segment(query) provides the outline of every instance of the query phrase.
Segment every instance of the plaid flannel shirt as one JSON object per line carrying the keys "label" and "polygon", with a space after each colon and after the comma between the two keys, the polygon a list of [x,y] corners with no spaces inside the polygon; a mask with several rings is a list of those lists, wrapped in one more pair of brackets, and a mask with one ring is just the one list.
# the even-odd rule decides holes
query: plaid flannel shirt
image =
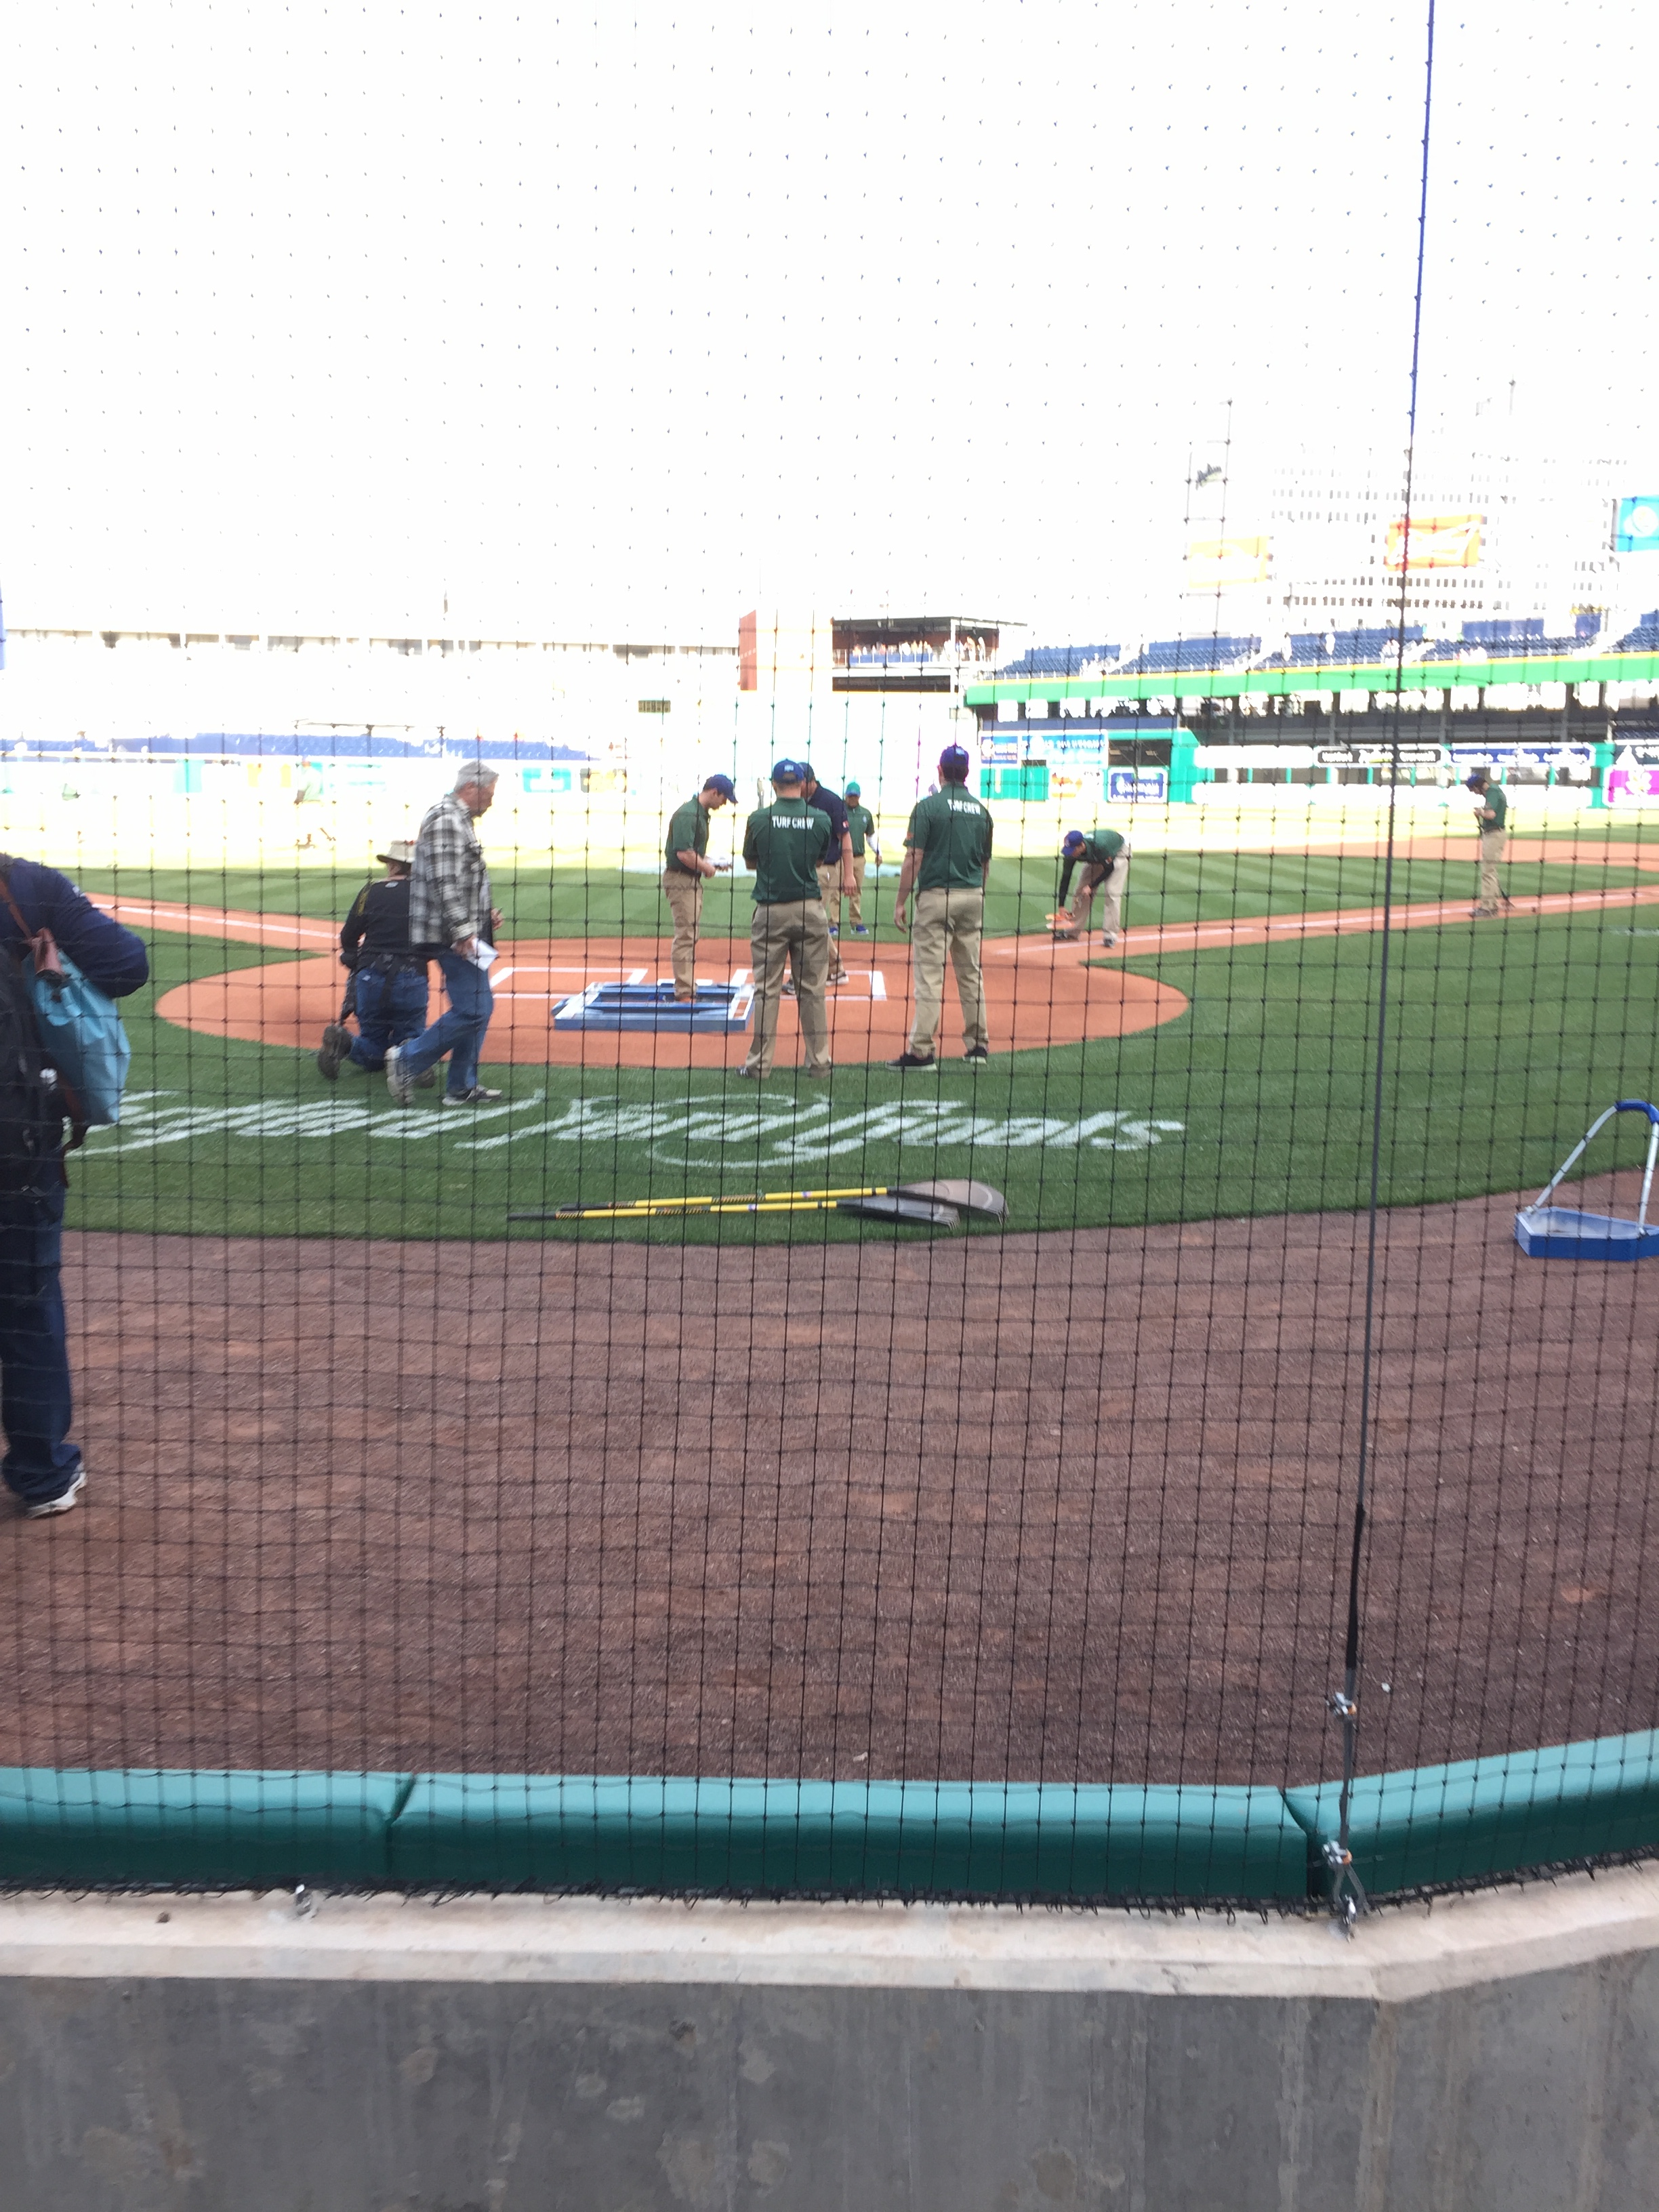
{"label": "plaid flannel shirt", "polygon": [[470,815],[453,792],[429,809],[421,826],[411,872],[409,914],[410,943],[447,949],[462,938],[489,931],[490,885],[483,854]]}

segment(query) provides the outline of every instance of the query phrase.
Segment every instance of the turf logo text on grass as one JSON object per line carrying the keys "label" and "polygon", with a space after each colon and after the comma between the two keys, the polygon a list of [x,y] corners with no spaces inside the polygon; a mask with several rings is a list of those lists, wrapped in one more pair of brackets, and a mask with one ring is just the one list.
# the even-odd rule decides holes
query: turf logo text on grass
{"label": "turf logo text on grass", "polygon": [[663,1164],[715,1166],[735,1148],[761,1164],[785,1164],[804,1147],[830,1159],[884,1144],[989,1152],[1091,1149],[1115,1152],[1144,1152],[1186,1130],[1183,1122],[1106,1109],[1084,1116],[977,1114],[969,1103],[892,1101],[841,1115],[824,1099],[803,1107],[744,1098],[732,1104],[714,1100],[635,1106],[613,1097],[571,1099],[556,1112],[534,1118],[546,1097],[540,1090],[456,1122],[433,1111],[393,1112],[343,1099],[264,1101],[198,1107],[177,1091],[129,1093],[119,1129],[94,1133],[88,1150],[125,1155],[201,1141],[215,1135],[251,1142],[327,1142],[354,1133],[398,1144],[448,1136],[457,1152],[488,1154],[537,1143],[640,1147]]}

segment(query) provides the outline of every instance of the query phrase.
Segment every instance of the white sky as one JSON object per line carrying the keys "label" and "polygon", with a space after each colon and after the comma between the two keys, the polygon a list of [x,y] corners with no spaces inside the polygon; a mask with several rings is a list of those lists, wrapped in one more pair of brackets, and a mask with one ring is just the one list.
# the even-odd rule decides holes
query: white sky
{"label": "white sky", "polygon": [[[1230,398],[1239,460],[1255,466],[1297,440],[1388,446],[1403,441],[1421,122],[1424,21],[1383,7],[1014,1],[571,16],[546,10],[58,0],[12,18],[4,266],[4,516],[0,567],[9,618],[334,629],[437,623],[446,587],[459,632],[727,641],[751,604],[1024,617],[1036,638],[1115,638],[1170,601],[1188,441],[1217,436]],[[1555,450],[1625,453],[1654,477],[1652,365],[1658,357],[1652,83],[1659,80],[1659,9],[1588,1],[1535,15],[1489,0],[1440,14],[1423,362],[1424,412],[1454,425],[1514,376],[1526,434]]]}

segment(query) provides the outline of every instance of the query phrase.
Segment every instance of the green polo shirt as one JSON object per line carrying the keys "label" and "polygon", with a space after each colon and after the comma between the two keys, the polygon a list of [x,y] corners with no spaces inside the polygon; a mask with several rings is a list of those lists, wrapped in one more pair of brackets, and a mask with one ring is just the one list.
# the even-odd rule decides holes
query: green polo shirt
{"label": "green polo shirt", "polygon": [[992,848],[993,823],[988,810],[961,785],[949,785],[918,801],[912,811],[905,837],[906,847],[922,856],[915,885],[918,891],[936,889],[980,889]]}
{"label": "green polo shirt", "polygon": [[1478,806],[1491,807],[1495,818],[1490,822],[1484,820],[1478,811],[1476,815],[1477,832],[1500,831],[1506,830],[1507,799],[1502,787],[1490,783],[1484,794],[1475,794]]}
{"label": "green polo shirt", "polygon": [[866,838],[873,837],[876,824],[872,814],[858,801],[848,803],[848,814],[853,857],[857,858],[865,856]]}
{"label": "green polo shirt", "polygon": [[708,842],[710,814],[698,796],[693,796],[675,811],[670,821],[665,844],[665,871],[700,878],[700,872],[686,868],[677,856],[682,850],[691,849],[700,857],[706,854]]}
{"label": "green polo shirt", "polygon": [[743,848],[744,861],[757,874],[752,895],[756,903],[789,903],[822,898],[817,870],[832,828],[830,817],[801,798],[778,797],[748,817]]}

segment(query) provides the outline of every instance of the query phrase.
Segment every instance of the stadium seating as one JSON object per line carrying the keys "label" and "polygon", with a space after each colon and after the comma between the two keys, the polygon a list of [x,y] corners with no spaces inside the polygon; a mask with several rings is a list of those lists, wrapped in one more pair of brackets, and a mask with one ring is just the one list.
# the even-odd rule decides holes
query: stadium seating
{"label": "stadium seating", "polygon": [[1081,674],[1085,669],[1115,663],[1120,649],[1115,644],[1032,647],[1018,659],[1003,665],[996,672],[1002,678],[1071,677]]}
{"label": "stadium seating", "polygon": [[1260,638],[1196,636],[1187,638],[1149,642],[1139,655],[1125,662],[1116,672],[1121,675],[1152,675],[1215,671],[1249,659],[1261,647]]}
{"label": "stadium seating", "polygon": [[1616,651],[1652,652],[1659,651],[1659,609],[1643,614],[1637,626],[1617,641]]}
{"label": "stadium seating", "polygon": [[[1380,663],[1397,648],[1400,633],[1392,628],[1371,628],[1291,634],[1288,653],[1281,649],[1258,664],[1267,669],[1336,665],[1358,665]],[[1407,629],[1404,640],[1408,646],[1419,644],[1425,635],[1421,625]]]}
{"label": "stadium seating", "polygon": [[1440,641],[1422,657],[1427,661],[1446,661],[1577,656],[1599,649],[1595,637],[1528,635],[1487,640]]}

